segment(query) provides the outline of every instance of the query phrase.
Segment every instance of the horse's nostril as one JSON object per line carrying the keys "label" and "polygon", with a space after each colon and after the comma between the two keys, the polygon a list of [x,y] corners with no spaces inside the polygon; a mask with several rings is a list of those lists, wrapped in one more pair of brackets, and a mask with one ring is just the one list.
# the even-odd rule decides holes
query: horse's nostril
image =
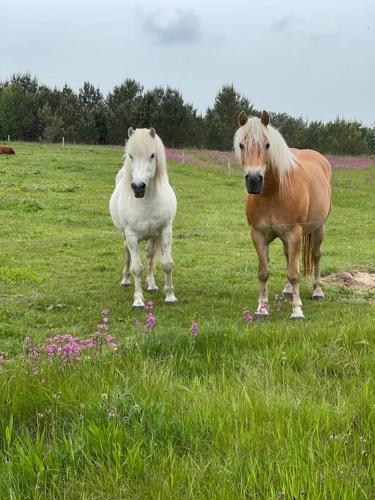
{"label": "horse's nostril", "polygon": [[133,182],[131,184],[132,189],[137,192],[144,190],[145,190],[146,184],[143,182],[138,184]]}

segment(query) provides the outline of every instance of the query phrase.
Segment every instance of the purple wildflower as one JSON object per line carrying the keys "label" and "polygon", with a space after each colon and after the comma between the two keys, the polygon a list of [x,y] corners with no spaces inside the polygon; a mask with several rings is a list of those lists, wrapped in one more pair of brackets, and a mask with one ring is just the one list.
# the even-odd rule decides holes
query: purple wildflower
{"label": "purple wildflower", "polygon": [[193,338],[196,338],[198,336],[199,330],[199,326],[197,322],[192,322],[191,329],[191,334]]}
{"label": "purple wildflower", "polygon": [[148,301],[146,304],[145,308],[147,312],[149,312],[153,310],[154,306],[154,302],[152,301]]}
{"label": "purple wildflower", "polygon": [[101,312],[102,314],[102,315],[106,316],[109,315],[110,310],[107,308],[103,308]]}
{"label": "purple wildflower", "polygon": [[252,323],[253,323],[254,319],[253,315],[247,310],[246,309],[243,313],[243,318],[246,324],[248,325]]}
{"label": "purple wildflower", "polygon": [[152,313],[149,313],[147,317],[147,321],[145,327],[144,326],[145,331],[151,331],[154,327],[156,323],[156,319],[153,315]]}

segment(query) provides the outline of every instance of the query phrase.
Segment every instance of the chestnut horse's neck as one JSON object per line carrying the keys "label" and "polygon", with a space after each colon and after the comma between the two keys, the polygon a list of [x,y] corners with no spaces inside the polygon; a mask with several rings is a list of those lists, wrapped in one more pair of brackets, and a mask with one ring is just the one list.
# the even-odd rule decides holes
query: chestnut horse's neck
{"label": "chestnut horse's neck", "polygon": [[280,181],[280,174],[273,169],[270,165],[267,165],[265,176],[265,184],[263,194],[267,197],[281,196],[281,189],[282,185]]}

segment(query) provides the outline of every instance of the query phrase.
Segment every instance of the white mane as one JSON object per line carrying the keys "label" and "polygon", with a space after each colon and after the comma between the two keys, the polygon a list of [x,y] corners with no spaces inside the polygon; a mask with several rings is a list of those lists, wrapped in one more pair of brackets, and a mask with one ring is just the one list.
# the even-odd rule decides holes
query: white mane
{"label": "white mane", "polygon": [[253,117],[248,119],[246,123],[237,130],[234,137],[234,149],[239,162],[241,157],[240,143],[250,146],[254,143],[263,143],[265,138],[270,145],[268,152],[270,166],[274,171],[279,173],[280,179],[298,167],[297,160],[290,150],[281,134],[274,128],[270,125],[264,126],[258,117]]}
{"label": "white mane", "polygon": [[155,154],[156,164],[156,171],[152,181],[157,182],[164,180],[168,180],[168,176],[166,159],[165,148],[162,141],[156,133],[154,138],[152,137],[149,129],[143,128],[145,129],[136,129],[128,140],[125,147],[124,162],[122,169],[118,173],[116,177],[116,185],[123,177],[130,190],[131,174],[130,164],[131,160],[129,156],[129,149],[131,149],[136,156],[147,158],[153,153]]}

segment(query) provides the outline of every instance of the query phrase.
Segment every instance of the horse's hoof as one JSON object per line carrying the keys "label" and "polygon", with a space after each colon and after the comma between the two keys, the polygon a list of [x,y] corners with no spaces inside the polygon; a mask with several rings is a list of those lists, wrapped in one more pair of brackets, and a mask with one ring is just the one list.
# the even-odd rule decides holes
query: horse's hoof
{"label": "horse's hoof", "polygon": [[324,295],[313,295],[312,298],[312,300],[319,302],[324,302],[325,298]]}
{"label": "horse's hoof", "polygon": [[291,315],[290,318],[290,319],[294,321],[303,320],[305,319],[303,315],[301,316],[295,316]]}
{"label": "horse's hoof", "polygon": [[165,305],[171,306],[175,306],[177,303],[177,299],[175,300],[165,301]]}
{"label": "horse's hoof", "polygon": [[254,313],[254,318],[256,321],[261,320],[268,320],[269,318],[269,314]]}
{"label": "horse's hoof", "polygon": [[293,293],[291,292],[283,292],[282,294],[282,298],[285,300],[292,300],[293,298]]}
{"label": "horse's hoof", "polygon": [[121,281],[120,286],[122,288],[128,288],[132,285],[129,283],[122,283]]}
{"label": "horse's hoof", "polygon": [[151,294],[156,294],[158,292],[158,288],[150,288],[152,289],[148,289],[147,292]]}
{"label": "horse's hoof", "polygon": [[133,304],[132,308],[134,309],[132,310],[143,310],[145,306],[143,305]]}

